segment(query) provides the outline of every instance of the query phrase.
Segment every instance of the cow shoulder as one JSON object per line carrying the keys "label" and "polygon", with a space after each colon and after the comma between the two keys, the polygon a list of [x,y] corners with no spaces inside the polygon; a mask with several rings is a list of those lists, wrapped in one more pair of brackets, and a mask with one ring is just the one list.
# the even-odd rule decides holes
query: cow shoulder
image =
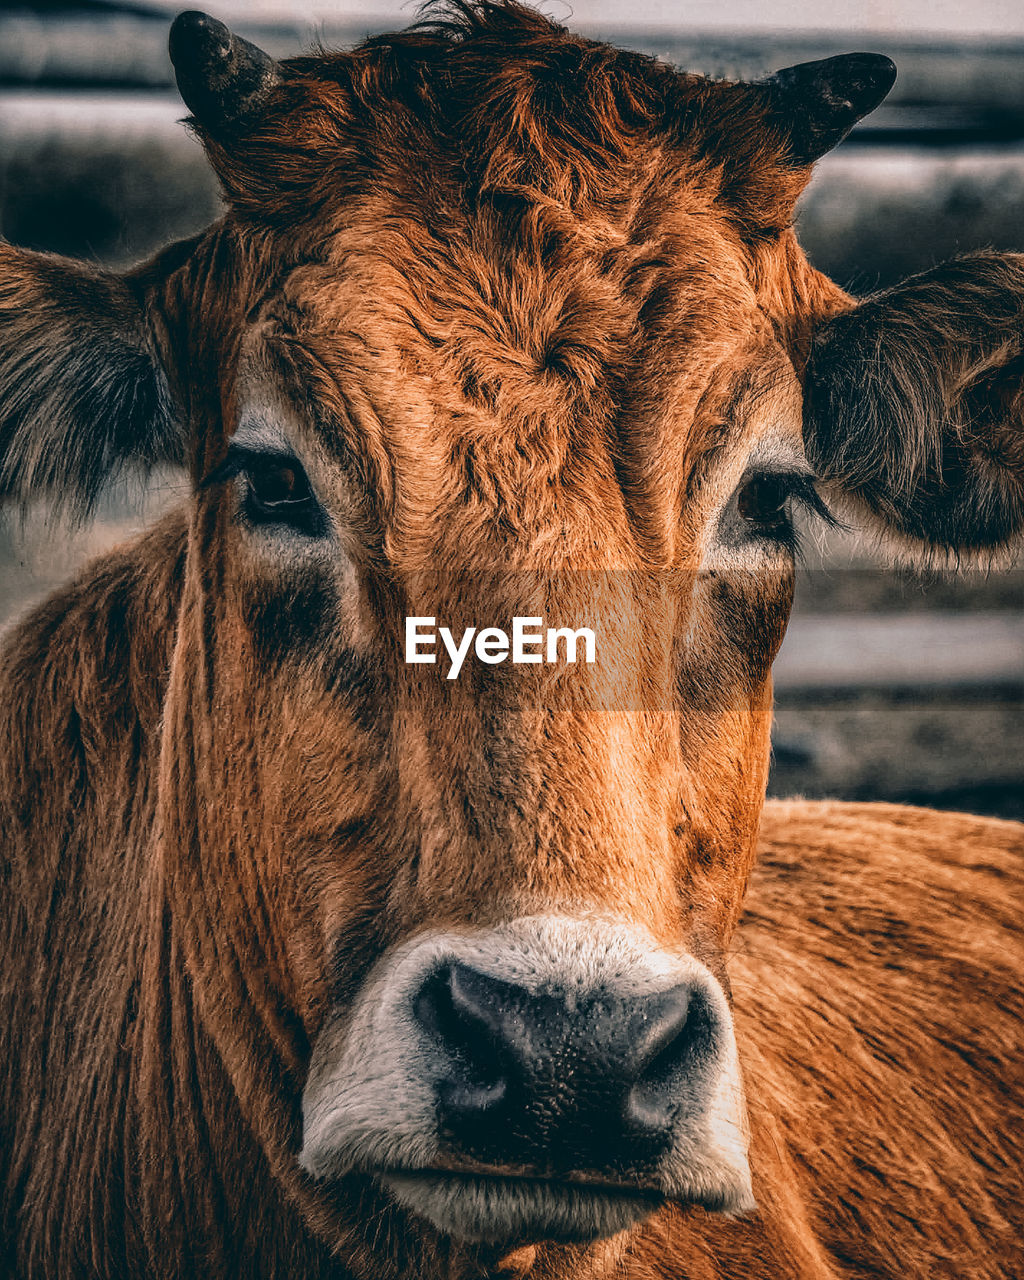
{"label": "cow shoulder", "polygon": [[1019,980],[1024,958],[1018,915],[1024,881],[1024,824],[900,806],[769,801],[762,824],[760,864],[751,886],[731,974],[757,1153],[759,1127],[780,1128],[792,1158],[795,1178],[831,1253],[881,1276],[1010,1276],[1024,1219],[1017,1191],[1024,1146],[1020,1126],[1006,1121],[1024,1104],[1024,1077],[1019,1068],[1024,1002]]}
{"label": "cow shoulder", "polygon": [[[127,1138],[121,1127],[130,1105],[126,1053],[138,1003],[137,977],[151,853],[161,710],[182,573],[185,523],[179,514],[168,518],[135,543],[102,557],[8,631],[0,650],[0,953],[6,957],[0,1004],[7,1067],[0,1087],[0,1237],[29,1250],[58,1249],[61,1257],[82,1259],[95,1244],[83,1199],[97,1186],[117,1188]],[[52,1274],[85,1274],[72,1262]],[[56,1081],[59,1087],[40,1090],[39,1080]]]}

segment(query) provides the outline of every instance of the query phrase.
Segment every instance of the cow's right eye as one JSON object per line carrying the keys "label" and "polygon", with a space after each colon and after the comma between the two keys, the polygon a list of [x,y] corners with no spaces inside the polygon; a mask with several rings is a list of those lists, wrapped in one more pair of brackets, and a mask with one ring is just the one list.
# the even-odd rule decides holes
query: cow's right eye
{"label": "cow's right eye", "polygon": [[245,508],[247,516],[254,524],[284,524],[308,536],[321,536],[325,530],[324,514],[313,492],[303,468],[296,458],[288,456],[252,455],[242,468],[247,482]]}
{"label": "cow's right eye", "polygon": [[263,519],[293,519],[297,513],[305,513],[316,503],[307,478],[298,460],[270,458],[266,460],[250,461],[245,470],[248,482],[249,502],[254,511]]}
{"label": "cow's right eye", "polygon": [[241,476],[245,483],[244,514],[253,525],[283,525],[312,537],[323,535],[326,531],[326,518],[299,460],[291,454],[268,453],[231,448],[223,465],[204,482],[204,486],[223,482],[235,476]]}

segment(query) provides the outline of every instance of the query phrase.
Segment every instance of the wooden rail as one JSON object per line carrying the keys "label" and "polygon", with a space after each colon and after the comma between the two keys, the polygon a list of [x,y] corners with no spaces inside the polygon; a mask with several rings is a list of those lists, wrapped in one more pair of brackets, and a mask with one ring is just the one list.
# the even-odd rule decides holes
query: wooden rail
{"label": "wooden rail", "polygon": [[[859,127],[852,137],[864,142],[911,136],[999,138],[1024,137],[1024,41],[948,40],[909,40],[886,35],[804,34],[721,35],[674,29],[615,27],[588,27],[584,33],[662,58],[683,69],[732,78],[755,78],[781,66],[830,55],[857,47],[886,53],[898,63],[899,79],[886,104]],[[61,14],[58,20],[26,11],[0,13],[0,85],[166,89],[174,84],[165,45],[170,14],[111,13]],[[312,25],[295,22],[238,22],[238,29],[277,56],[295,54],[315,36],[329,46],[347,47],[374,32],[373,19]]]}

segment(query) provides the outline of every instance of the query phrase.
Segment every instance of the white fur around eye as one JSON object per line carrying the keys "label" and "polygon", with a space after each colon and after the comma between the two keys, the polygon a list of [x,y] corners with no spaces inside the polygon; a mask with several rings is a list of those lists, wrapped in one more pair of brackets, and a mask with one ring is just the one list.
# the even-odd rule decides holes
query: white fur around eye
{"label": "white fur around eye", "polygon": [[756,530],[746,526],[736,508],[739,490],[755,474],[773,474],[811,477],[812,473],[798,439],[780,430],[768,429],[756,442],[746,455],[737,456],[716,480],[714,509],[707,523],[700,568],[703,572],[761,571],[784,564],[792,555],[786,543],[758,536]]}
{"label": "white fur around eye", "polygon": [[229,438],[228,444],[240,449],[255,452],[283,455],[297,455],[294,445],[270,413],[253,410],[243,414],[235,431]]}

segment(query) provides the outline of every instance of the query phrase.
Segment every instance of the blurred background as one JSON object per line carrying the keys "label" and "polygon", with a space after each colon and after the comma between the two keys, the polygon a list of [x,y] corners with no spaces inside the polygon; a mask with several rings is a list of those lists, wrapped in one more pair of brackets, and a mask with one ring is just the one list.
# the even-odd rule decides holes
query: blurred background
{"label": "blurred background", "polygon": [[[900,76],[889,100],[820,164],[800,209],[800,236],[814,263],[856,293],[868,292],[959,252],[983,246],[1024,251],[1024,4],[1009,0],[834,0],[828,10],[804,0],[604,0],[543,0],[545,12],[583,32],[662,57],[685,70],[752,78],[785,65],[859,48],[890,54]],[[894,571],[852,533],[809,537],[793,621],[776,668],[777,707],[772,792],[911,802],[1024,818],[1024,571],[925,577]],[[0,0],[0,232],[13,243],[122,267],[217,217],[218,193],[198,146],[184,131],[166,50],[167,23],[181,4]],[[110,494],[95,525],[69,536],[52,527],[42,510],[23,523],[0,523],[0,628],[71,573],[81,561],[132,532],[184,491],[179,476],[161,475],[144,491]],[[278,57],[296,52],[314,38],[339,48],[415,20],[415,6],[371,0],[365,10],[328,0],[207,0],[213,12]]]}

